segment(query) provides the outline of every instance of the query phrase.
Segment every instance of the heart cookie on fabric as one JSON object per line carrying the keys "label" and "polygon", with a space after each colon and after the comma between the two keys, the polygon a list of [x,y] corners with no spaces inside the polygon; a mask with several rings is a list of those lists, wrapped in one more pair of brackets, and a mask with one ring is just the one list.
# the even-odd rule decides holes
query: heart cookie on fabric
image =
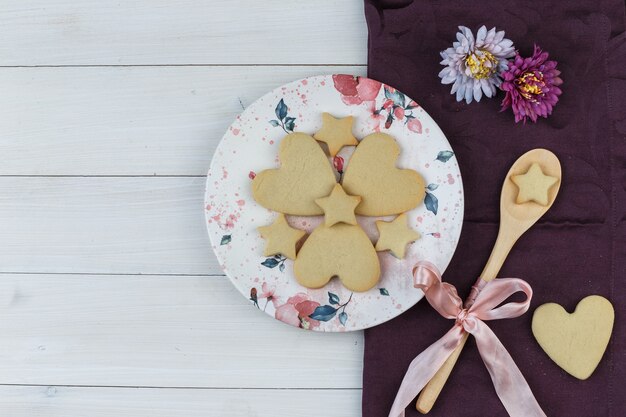
{"label": "heart cookie on fabric", "polygon": [[587,379],[597,367],[607,347],[612,331],[614,320],[614,310],[612,304],[605,298],[594,294],[581,300],[572,314],[568,313],[562,306],[552,303],[542,305],[535,310],[532,320],[532,332],[540,346],[554,362],[568,373],[577,378],[583,380]]}
{"label": "heart cookie on fabric", "polygon": [[394,138],[384,133],[374,133],[362,139],[350,159],[344,174],[342,184],[347,194],[361,196],[362,200],[355,212],[360,215],[369,216],[382,216],[398,214],[411,210],[423,201],[425,194],[425,183],[423,177],[414,170],[397,168],[396,163],[400,153],[400,149]]}
{"label": "heart cookie on fabric", "polygon": [[316,204],[315,200],[329,195],[336,183],[336,179],[326,155],[315,139],[309,135],[301,133],[291,133],[282,140],[279,151],[280,168],[265,170],[256,175],[252,183],[252,193],[255,200],[264,207],[285,214],[306,216],[323,214],[322,208]]}

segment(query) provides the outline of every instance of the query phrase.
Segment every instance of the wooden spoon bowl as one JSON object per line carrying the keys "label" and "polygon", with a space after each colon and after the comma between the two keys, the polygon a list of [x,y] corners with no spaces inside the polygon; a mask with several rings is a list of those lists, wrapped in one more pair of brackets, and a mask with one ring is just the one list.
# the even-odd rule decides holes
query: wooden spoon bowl
{"label": "wooden spoon bowl", "polygon": [[[518,158],[508,172],[503,183],[500,202],[500,226],[498,236],[491,255],[480,277],[486,281],[494,279],[498,273],[510,250],[517,239],[541,218],[547,212],[554,202],[560,188],[562,171],[559,160],[550,150],[538,148],[527,152]],[[533,163],[538,163],[544,174],[559,179],[548,191],[548,204],[544,206],[534,202],[529,202],[520,204],[516,203],[518,188],[511,179],[512,176],[521,175],[527,172]]]}

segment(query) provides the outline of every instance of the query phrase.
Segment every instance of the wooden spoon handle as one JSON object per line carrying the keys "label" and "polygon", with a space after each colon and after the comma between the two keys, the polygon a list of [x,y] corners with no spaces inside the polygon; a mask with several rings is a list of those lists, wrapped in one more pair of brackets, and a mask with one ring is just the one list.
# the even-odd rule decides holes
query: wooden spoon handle
{"label": "wooden spoon handle", "polygon": [[416,410],[423,414],[427,414],[432,408],[448,378],[469,336],[466,332],[462,337],[461,342],[448,358],[437,372],[422,390],[420,393],[416,402]]}
{"label": "wooden spoon handle", "polygon": [[[488,282],[496,278],[510,251],[518,239],[530,226],[530,225],[512,222],[501,223],[501,225],[494,247],[484,268],[480,275],[481,279]],[[503,223],[507,226],[502,227]]]}
{"label": "wooden spoon handle", "polygon": [[[447,360],[423,389],[420,393],[416,402],[416,408],[420,413],[425,414],[430,411],[444,386],[452,371],[468,338],[468,334],[466,333],[460,343]],[[524,231],[514,227],[501,227],[494,247],[485,267],[480,276],[482,280],[489,281],[495,279],[513,245]]]}

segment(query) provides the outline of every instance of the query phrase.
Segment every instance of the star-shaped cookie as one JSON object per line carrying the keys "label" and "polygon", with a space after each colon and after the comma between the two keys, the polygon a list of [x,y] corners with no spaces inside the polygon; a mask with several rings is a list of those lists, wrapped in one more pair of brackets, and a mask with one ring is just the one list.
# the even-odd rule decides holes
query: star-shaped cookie
{"label": "star-shaped cookie", "polygon": [[558,182],[558,178],[550,176],[544,174],[539,164],[535,162],[530,167],[528,171],[524,174],[511,176],[511,180],[516,184],[519,189],[516,201],[517,204],[522,204],[531,201],[533,201],[543,206],[547,206],[549,203],[549,191],[552,186]]}
{"label": "star-shaped cookie", "polygon": [[284,214],[280,213],[272,225],[259,227],[258,230],[261,235],[266,241],[264,256],[271,256],[280,254],[292,260],[296,258],[296,244],[307,232],[298,229],[292,228],[287,222]]}
{"label": "star-shaped cookie", "polygon": [[327,143],[328,148],[331,156],[335,156],[343,146],[356,145],[359,143],[352,133],[352,116],[338,119],[327,113],[322,113],[322,128],[313,136],[316,140]]}
{"label": "star-shaped cookie", "polygon": [[361,196],[351,196],[346,194],[341,184],[336,184],[328,197],[319,198],[315,200],[316,204],[324,210],[325,216],[325,225],[329,227],[341,222],[351,225],[357,225],[356,218],[354,212],[355,209],[361,200]]}
{"label": "star-shaped cookie", "polygon": [[375,247],[377,251],[381,251],[390,250],[394,256],[401,259],[404,258],[407,244],[416,240],[420,237],[420,234],[408,227],[406,214],[401,214],[392,221],[390,222],[380,221],[376,221],[376,225],[379,231],[379,238]]}

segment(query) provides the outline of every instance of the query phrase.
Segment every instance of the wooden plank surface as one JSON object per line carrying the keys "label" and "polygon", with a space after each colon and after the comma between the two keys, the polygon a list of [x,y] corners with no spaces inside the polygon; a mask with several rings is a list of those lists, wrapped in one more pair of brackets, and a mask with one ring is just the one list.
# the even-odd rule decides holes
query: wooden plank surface
{"label": "wooden plank surface", "polygon": [[[265,315],[240,295],[225,277],[181,276],[73,275],[36,275],[0,274],[0,384],[77,385],[143,387],[268,388],[326,388],[357,389],[361,387],[362,357],[362,333],[327,334],[308,332],[286,325]],[[0,389],[0,409],[4,411]]]}
{"label": "wooden plank surface", "polygon": [[312,75],[342,73],[365,75],[365,67],[308,66],[268,67],[258,66],[236,67],[132,67],[58,68],[0,68],[0,116],[0,149],[2,153],[1,175],[206,175],[214,149],[229,125],[243,109],[265,93],[285,83]]}
{"label": "wooden plank surface", "polygon": [[0,272],[154,274],[223,274],[211,249],[205,226],[203,206],[205,178],[199,177],[0,177]]}
{"label": "wooden plank surface", "polygon": [[5,3],[0,14],[0,65],[138,65],[171,64],[366,64],[365,38],[366,30],[362,1],[306,0],[263,0],[204,1],[192,0],[128,0],[112,1],[90,0],[22,0],[9,5]]}
{"label": "wooden plank surface", "polygon": [[5,415],[13,417],[17,416],[40,417],[118,417],[122,416],[143,417],[239,417],[244,416],[265,417],[328,416],[357,417],[361,415],[360,390],[229,390],[148,389],[95,388],[42,386],[43,387],[0,387],[0,407]]}
{"label": "wooden plank surface", "polygon": [[360,416],[363,333],[320,334],[293,329],[258,312],[222,275],[209,244],[203,217],[204,177],[214,149],[226,128],[243,108],[276,86],[305,76],[333,73],[366,74],[366,32],[362,1],[269,1],[127,0],[115,1],[25,0],[5,5],[0,12],[0,290],[0,413],[12,417],[155,416],[263,417]]}

